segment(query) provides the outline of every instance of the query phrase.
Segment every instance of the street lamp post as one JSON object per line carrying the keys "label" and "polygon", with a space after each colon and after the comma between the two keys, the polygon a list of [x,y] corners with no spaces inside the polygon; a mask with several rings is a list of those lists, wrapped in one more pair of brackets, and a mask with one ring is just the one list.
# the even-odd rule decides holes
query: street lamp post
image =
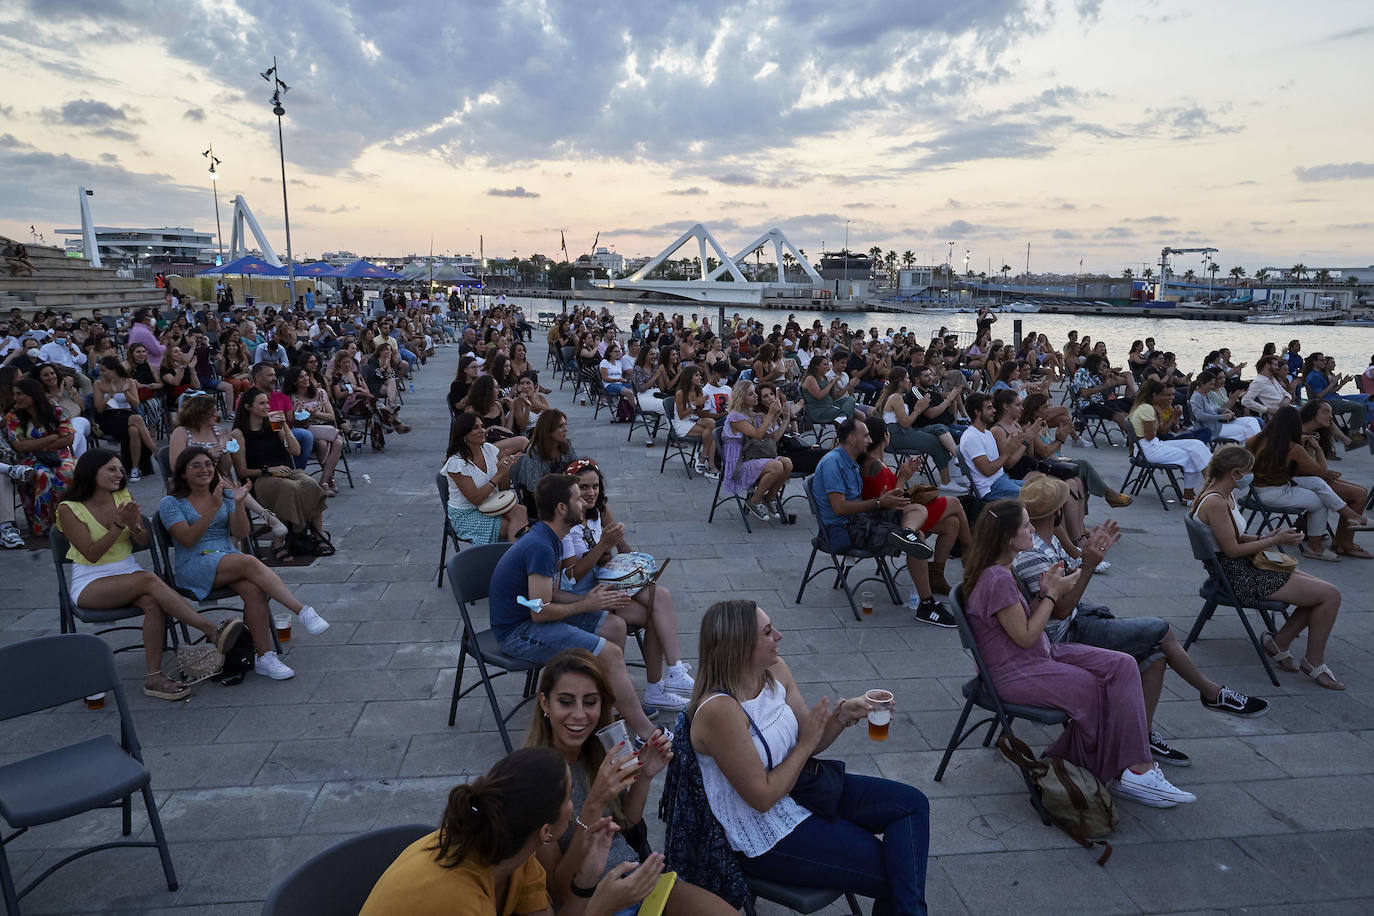
{"label": "street lamp post", "polygon": [[845,243],[843,255],[844,259],[844,279],[847,299],[849,292],[848,268],[849,266],[849,229],[850,219],[845,219]]}
{"label": "street lamp post", "polygon": [[282,118],[285,112],[281,99],[289,90],[289,86],[280,79],[276,59],[274,55],[272,67],[259,75],[274,85],[274,92],[270,100],[278,126],[279,154],[282,182],[284,221],[288,263],[288,289],[290,304],[295,307],[294,267],[289,222],[289,211],[284,160],[284,144],[282,126]]}
{"label": "street lamp post", "polygon": [[213,144],[202,155],[210,160],[209,171],[212,182],[212,190],[214,197],[214,205],[216,217],[217,233],[220,266],[222,266],[224,256],[222,238],[222,231],[218,203],[217,178],[217,166],[221,161],[213,155]]}

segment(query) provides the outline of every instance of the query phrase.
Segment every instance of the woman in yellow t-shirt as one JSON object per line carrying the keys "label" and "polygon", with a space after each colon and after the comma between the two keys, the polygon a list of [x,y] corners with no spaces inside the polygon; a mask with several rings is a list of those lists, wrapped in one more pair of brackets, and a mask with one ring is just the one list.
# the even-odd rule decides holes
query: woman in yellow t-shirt
{"label": "woman in yellow t-shirt", "polygon": [[1160,418],[1172,406],[1173,388],[1162,384],[1156,379],[1150,379],[1141,385],[1136,395],[1129,419],[1142,454],[1149,462],[1181,466],[1183,470],[1184,500],[1191,501],[1195,496],[1195,489],[1202,481],[1202,472],[1211,459],[1211,449],[1204,443],[1195,439],[1166,439],[1160,437],[1165,430]]}
{"label": "woman in yellow t-shirt", "polygon": [[147,674],[143,689],[144,695],[176,701],[188,697],[191,688],[161,673],[166,614],[201,632],[221,651],[236,638],[243,625],[237,618],[223,623],[218,628],[154,573],[144,570],[132,555],[134,544],[145,546],[149,537],[139,507],[128,490],[125,470],[118,454],[107,449],[90,449],[77,461],[65,499],[58,507],[55,523],[71,544],[66,555],[73,563],[68,593],[72,604],[93,610],[137,606],[145,612],[142,630]]}
{"label": "woman in yellow t-shirt", "polygon": [[[515,751],[497,763],[487,775],[451,790],[439,829],[408,846],[377,881],[359,916],[512,916],[516,914],[552,915],[544,871],[534,853],[541,844],[552,844],[574,819],[568,766],[557,752],[549,748],[526,748]],[[577,822],[590,835],[587,854],[576,875],[586,875],[585,886],[596,885],[593,894],[572,897],[559,911],[559,916],[609,916],[642,900],[653,888],[662,870],[662,857],[656,854],[636,868],[625,862],[596,884],[616,829],[609,817],[589,825]]]}

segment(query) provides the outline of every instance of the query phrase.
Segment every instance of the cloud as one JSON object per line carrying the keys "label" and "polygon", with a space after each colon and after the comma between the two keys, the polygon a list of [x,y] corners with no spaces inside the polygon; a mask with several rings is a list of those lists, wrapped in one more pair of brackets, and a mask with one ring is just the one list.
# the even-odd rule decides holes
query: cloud
{"label": "cloud", "polygon": [[1334,163],[1308,167],[1295,167],[1293,173],[1301,182],[1315,182],[1349,180],[1374,178],[1374,163],[1358,162],[1350,162],[1341,164]]}
{"label": "cloud", "polygon": [[[1160,109],[1146,109],[1147,118],[1136,127],[1143,133],[1158,131],[1175,139],[1197,139],[1213,135],[1238,133],[1244,129],[1244,125],[1231,125],[1219,123],[1202,106],[1194,104]],[[1224,106],[1220,113],[1226,113]]]}
{"label": "cloud", "polygon": [[1350,29],[1335,33],[1321,40],[1331,42],[1346,40],[1367,36],[1374,35],[1374,24],[1370,24]]}
{"label": "cloud", "polygon": [[1096,22],[1099,18],[1102,4],[1102,0],[1075,0],[1075,8],[1081,20],[1089,22]]}
{"label": "cloud", "polygon": [[934,233],[939,236],[953,236],[957,237],[970,235],[979,231],[981,227],[963,220],[955,220],[947,224],[935,228]]}
{"label": "cloud", "polygon": [[201,122],[205,120],[206,114],[205,109],[198,107],[193,107],[188,109],[184,112],[183,117],[194,122]]}
{"label": "cloud", "polygon": [[725,173],[714,177],[714,180],[722,184],[733,186],[748,186],[760,184],[759,179],[754,176],[740,173]]}
{"label": "cloud", "polygon": [[1364,222],[1352,224],[1337,224],[1326,226],[1327,230],[1341,232],[1368,232],[1374,229],[1374,222]]}
{"label": "cloud", "polygon": [[1075,240],[1080,238],[1080,234],[1072,230],[1062,229],[1055,229],[1052,234],[1052,238],[1064,240]]}
{"label": "cloud", "polygon": [[692,196],[707,195],[709,192],[698,186],[691,186],[693,187],[672,189],[668,190],[664,193],[677,196]]}
{"label": "cloud", "polygon": [[1153,216],[1137,217],[1127,217],[1123,219],[1124,222],[1133,223],[1158,224],[1165,224],[1177,221],[1177,218],[1158,215]]}
{"label": "cloud", "polygon": [[133,115],[122,107],[113,106],[107,103],[91,99],[78,99],[64,103],[60,109],[43,109],[42,114],[46,117],[68,126],[84,128],[104,127],[113,123],[130,124],[142,123],[142,119]]}
{"label": "cloud", "polygon": [[1136,230],[1129,227],[1120,226],[1106,228],[1097,233],[1093,238],[1100,239],[1125,239],[1134,238],[1137,234]]}
{"label": "cloud", "polygon": [[536,192],[527,191],[523,186],[518,185],[512,188],[490,188],[485,192],[489,196],[512,198],[538,198],[540,195]]}

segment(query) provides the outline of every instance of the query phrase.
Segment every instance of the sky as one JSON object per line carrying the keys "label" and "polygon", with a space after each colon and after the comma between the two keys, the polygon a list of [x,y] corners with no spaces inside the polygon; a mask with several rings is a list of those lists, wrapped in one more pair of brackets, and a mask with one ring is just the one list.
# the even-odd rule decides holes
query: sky
{"label": "sky", "polygon": [[[849,0],[697,0],[693,3],[419,0],[403,4],[363,0],[0,0],[0,57],[8,88],[0,102],[0,233],[19,238],[80,225],[76,187],[88,186],[97,225],[216,227],[205,149],[214,144],[225,245],[232,197],[242,194],[281,254],[285,253],[276,124],[262,72],[277,58],[287,92],[283,125],[293,248],[298,260],[337,249],[389,256],[428,252],[469,254],[558,256],[561,231],[574,258],[600,243],[627,257],[652,255],[699,221],[732,251],[776,225],[809,254],[838,248],[912,250],[920,261],[990,271],[1034,271],[1113,273],[1157,263],[1161,247],[1216,246],[1221,270],[1304,263],[1310,267],[1374,265],[1374,143],[1367,62],[1374,53],[1374,6],[1354,0],[1212,3],[1165,0]],[[1181,255],[1174,269],[1201,268],[1200,255]]]}

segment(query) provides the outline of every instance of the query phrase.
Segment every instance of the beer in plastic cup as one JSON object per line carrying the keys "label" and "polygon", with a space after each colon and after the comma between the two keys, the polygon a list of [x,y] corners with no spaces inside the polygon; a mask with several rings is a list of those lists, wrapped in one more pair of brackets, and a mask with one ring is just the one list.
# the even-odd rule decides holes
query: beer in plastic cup
{"label": "beer in plastic cup", "polygon": [[104,708],[106,695],[103,691],[86,697],[85,702],[89,710],[99,710]]}
{"label": "beer in plastic cup", "polygon": [[864,615],[871,615],[873,612],[874,602],[874,596],[872,591],[864,591],[861,596],[862,602],[861,608]]}
{"label": "beer in plastic cup", "polygon": [[270,426],[273,432],[282,432],[284,421],[278,413],[274,411],[269,416],[269,420]]}
{"label": "beer in plastic cup", "polygon": [[868,725],[868,734],[871,740],[882,741],[887,740],[894,704],[894,695],[889,691],[882,689],[874,689],[866,692],[865,698],[873,708],[867,713]]}
{"label": "beer in plastic cup", "polygon": [[291,641],[292,615],[288,613],[275,614],[273,620],[279,642],[283,642]]}

